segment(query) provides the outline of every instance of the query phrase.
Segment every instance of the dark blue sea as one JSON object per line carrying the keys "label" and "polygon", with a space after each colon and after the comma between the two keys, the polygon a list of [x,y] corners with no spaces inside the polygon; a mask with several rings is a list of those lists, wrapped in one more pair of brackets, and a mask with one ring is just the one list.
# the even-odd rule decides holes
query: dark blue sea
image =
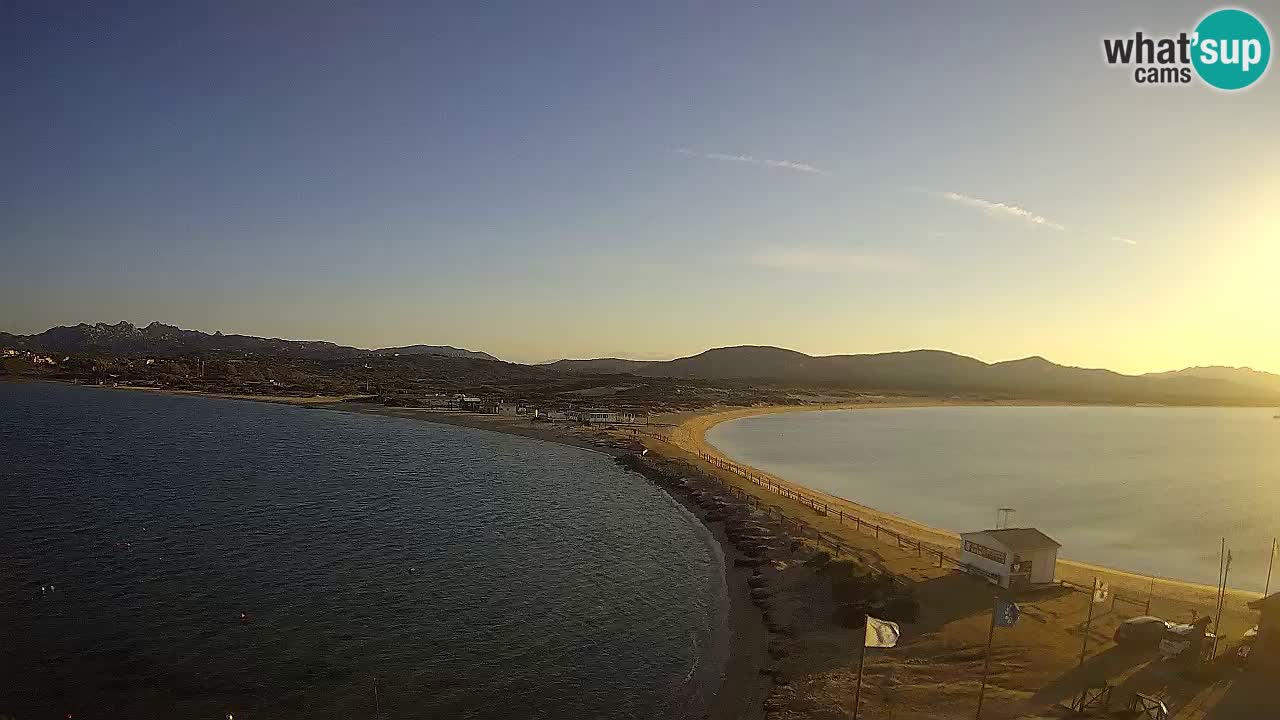
{"label": "dark blue sea", "polygon": [[699,716],[725,660],[727,601],[719,548],[697,521],[660,491],[598,453],[522,438],[417,421],[248,402],[56,385],[0,383],[0,714],[19,718],[271,718],[658,718]]}

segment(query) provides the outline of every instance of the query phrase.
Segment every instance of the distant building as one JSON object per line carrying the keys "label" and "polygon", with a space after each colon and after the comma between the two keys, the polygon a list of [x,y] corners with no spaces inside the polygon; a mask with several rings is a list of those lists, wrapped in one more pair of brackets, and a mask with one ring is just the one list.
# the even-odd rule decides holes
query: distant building
{"label": "distant building", "polygon": [[452,408],[456,409],[459,405],[455,399],[442,395],[436,395],[432,396],[428,396],[416,399],[415,405],[419,407],[438,409],[448,409]]}
{"label": "distant building", "polygon": [[33,364],[40,365],[57,365],[57,360],[51,356],[45,355],[32,354],[30,360]]}
{"label": "distant building", "polygon": [[15,357],[20,355],[20,351],[16,349],[10,348],[6,348],[4,349],[0,349],[0,356],[5,357]]}
{"label": "distant building", "polygon": [[609,424],[633,424],[637,423],[637,417],[634,413],[604,409],[590,409],[574,412],[574,419],[586,423]]}
{"label": "distant building", "polygon": [[1031,528],[1004,528],[962,533],[961,562],[985,576],[994,583],[1004,588],[1015,589],[1037,585],[1053,583],[1055,578],[1057,554],[1060,544],[1037,529]]}

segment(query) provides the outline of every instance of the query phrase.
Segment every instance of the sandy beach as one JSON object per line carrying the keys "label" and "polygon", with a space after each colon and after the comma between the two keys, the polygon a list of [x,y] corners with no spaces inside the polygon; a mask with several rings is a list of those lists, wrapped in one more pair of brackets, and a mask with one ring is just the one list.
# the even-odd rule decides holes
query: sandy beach
{"label": "sandy beach", "polygon": [[[898,656],[881,656],[867,666],[869,687],[863,690],[864,705],[897,718],[969,717],[989,614],[990,586],[918,554],[910,540],[959,551],[956,533],[820,492],[769,474],[771,480],[897,532],[907,543],[864,534],[703,461],[698,453],[724,457],[704,436],[711,427],[732,419],[776,412],[969,405],[973,403],[888,398],[880,402],[798,407],[725,408],[664,418],[666,425],[648,427],[670,441],[640,438],[658,461],[674,461],[690,475],[712,478],[854,547],[860,563],[909,584],[920,605],[920,622],[905,626]],[[725,550],[735,638],[730,664],[711,717],[753,717],[763,697],[764,717],[823,717],[839,710],[847,715],[856,671],[856,640],[851,631],[830,619],[840,611],[831,594],[831,581],[791,560],[778,560],[779,571],[770,573],[773,604],[789,609],[766,621],[766,634],[745,582],[760,579],[734,567],[731,558],[742,558],[718,522],[707,521],[706,511],[673,494],[703,520]],[[1110,639],[1121,620],[1147,612],[1147,606],[1113,601],[1097,608],[1090,622],[1084,663],[1079,664],[1089,596],[1063,588],[1020,601],[1028,621],[998,640],[993,648],[994,665],[984,718],[1038,718],[1080,687],[1104,679],[1124,691],[1160,689],[1171,706],[1189,710],[1183,717],[1235,718],[1249,715],[1209,714],[1214,707],[1250,707],[1259,688],[1229,679],[1204,684],[1181,680],[1170,667],[1120,653]],[[1180,622],[1212,610],[1215,588],[1176,580],[1159,579],[1064,559],[1058,565],[1058,580],[1084,585],[1097,578],[1111,585],[1113,595],[1149,603],[1150,612]],[[426,420],[532,437],[617,455],[631,452],[608,443],[637,439],[622,428],[612,432],[557,424],[536,424],[517,418],[422,411],[343,403],[336,409]],[[1244,604],[1255,595],[1231,590],[1224,609],[1221,633],[1228,643],[1257,621]]]}
{"label": "sandy beach", "polygon": [[[968,404],[909,400],[799,408],[789,407],[731,408],[673,418],[660,434],[667,439],[646,438],[645,445],[659,454],[682,460],[850,547],[857,563],[908,584],[919,604],[920,618],[903,626],[903,642],[867,668],[873,683],[893,687],[892,693],[872,689],[868,702],[879,706],[869,717],[892,713],[895,718],[971,717],[990,611],[991,591],[986,582],[938,565],[937,556],[919,551],[916,542],[958,551],[959,538],[952,532],[819,492],[771,474],[755,471],[777,484],[894,531],[904,540],[874,535],[758,485],[702,459],[702,453],[724,459],[724,454],[705,440],[705,432],[721,422],[765,413]],[[1211,614],[1216,602],[1214,587],[1156,578],[1069,560],[1058,561],[1058,580],[1087,586],[1096,578],[1111,585],[1111,600],[1091,610],[1087,594],[1064,587],[1019,598],[1025,620],[1012,630],[1002,630],[995,641],[984,718],[1039,718],[1051,716],[1052,708],[1086,685],[1107,681],[1124,697],[1140,690],[1161,696],[1177,717],[1229,720],[1258,717],[1253,711],[1273,700],[1256,672],[1237,677],[1221,673],[1202,681],[1186,679],[1176,669],[1180,666],[1121,651],[1110,639],[1121,620],[1148,613],[1185,623],[1194,615]],[[789,654],[780,671],[806,680],[787,686],[775,706],[781,716],[820,704],[848,707],[848,686],[856,676],[856,652],[832,652],[836,646],[857,647],[843,628],[830,624],[809,627],[788,640]],[[1258,618],[1245,604],[1257,594],[1230,590],[1222,614],[1220,656],[1229,657],[1232,645]],[[824,593],[806,592],[801,601],[824,613]]]}

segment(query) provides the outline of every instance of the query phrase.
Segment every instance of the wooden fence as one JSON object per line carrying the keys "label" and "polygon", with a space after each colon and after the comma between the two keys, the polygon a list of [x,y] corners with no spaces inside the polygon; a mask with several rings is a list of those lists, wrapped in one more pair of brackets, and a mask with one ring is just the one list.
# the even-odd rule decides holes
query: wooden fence
{"label": "wooden fence", "polygon": [[[739,476],[758,486],[804,505],[819,515],[836,518],[841,525],[851,525],[861,534],[873,534],[876,538],[885,542],[893,541],[903,550],[915,550],[918,556],[937,557],[938,567],[950,566],[965,572],[993,579],[989,574],[948,554],[949,548],[924,542],[894,529],[846,511],[843,507],[830,504],[826,499],[782,485],[752,468],[738,464],[719,456],[697,451],[698,456],[711,465]],[[838,552],[851,556],[856,555],[843,545],[837,537],[809,528],[810,533],[807,537]],[[1143,609],[1143,614],[1150,614],[1151,598],[1140,599],[1113,592],[1108,595],[1114,612],[1117,603],[1124,603]],[[627,432],[675,444],[670,436],[638,429],[630,428]],[[1061,586],[1077,592],[1092,593],[1092,588],[1063,580],[1058,580]],[[781,517],[781,509],[776,506],[760,509],[773,510]],[[750,498],[750,494],[742,493],[743,498]]]}
{"label": "wooden fence", "polygon": [[[1141,599],[1131,597],[1127,597],[1116,592],[1108,592],[1108,598],[1111,602],[1111,610],[1115,612],[1117,603],[1125,603],[1143,609],[1143,615],[1150,615],[1151,596]],[[1065,580],[1059,580],[1058,584],[1073,591],[1085,594],[1094,594],[1094,589],[1087,585],[1083,585]]]}
{"label": "wooden fence", "polygon": [[[743,478],[758,486],[803,505],[820,516],[833,517],[842,525],[851,525],[861,534],[872,535],[883,542],[895,542],[900,549],[907,551],[914,550],[919,557],[929,556],[937,558],[938,567],[950,566],[968,572],[985,575],[976,568],[961,563],[959,559],[948,554],[948,548],[925,542],[887,526],[849,512],[840,506],[832,505],[828,500],[781,484],[751,468],[702,451],[697,451],[697,455],[707,463]],[[842,544],[840,538],[814,529],[805,524],[809,531],[807,536],[821,547],[826,546],[841,554],[856,556],[854,551]],[[660,434],[636,429],[628,429],[633,435],[641,435],[672,443],[672,438]],[[766,510],[773,509],[781,516],[781,509],[770,505]],[[744,498],[751,497],[748,493],[743,493]]]}

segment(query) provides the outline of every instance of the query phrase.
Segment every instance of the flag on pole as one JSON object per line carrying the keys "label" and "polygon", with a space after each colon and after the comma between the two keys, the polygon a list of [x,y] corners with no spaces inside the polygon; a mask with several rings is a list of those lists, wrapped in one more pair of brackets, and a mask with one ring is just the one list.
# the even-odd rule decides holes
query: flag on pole
{"label": "flag on pole", "polygon": [[1015,625],[1020,616],[1020,609],[1014,602],[1003,599],[997,599],[994,611],[994,626],[1010,628]]}
{"label": "flag on pole", "polygon": [[880,620],[867,615],[864,647],[887,648],[894,647],[900,635],[900,629],[898,623]]}
{"label": "flag on pole", "polygon": [[1100,603],[1105,602],[1109,594],[1109,583],[1095,583],[1093,602],[1096,603]]}

